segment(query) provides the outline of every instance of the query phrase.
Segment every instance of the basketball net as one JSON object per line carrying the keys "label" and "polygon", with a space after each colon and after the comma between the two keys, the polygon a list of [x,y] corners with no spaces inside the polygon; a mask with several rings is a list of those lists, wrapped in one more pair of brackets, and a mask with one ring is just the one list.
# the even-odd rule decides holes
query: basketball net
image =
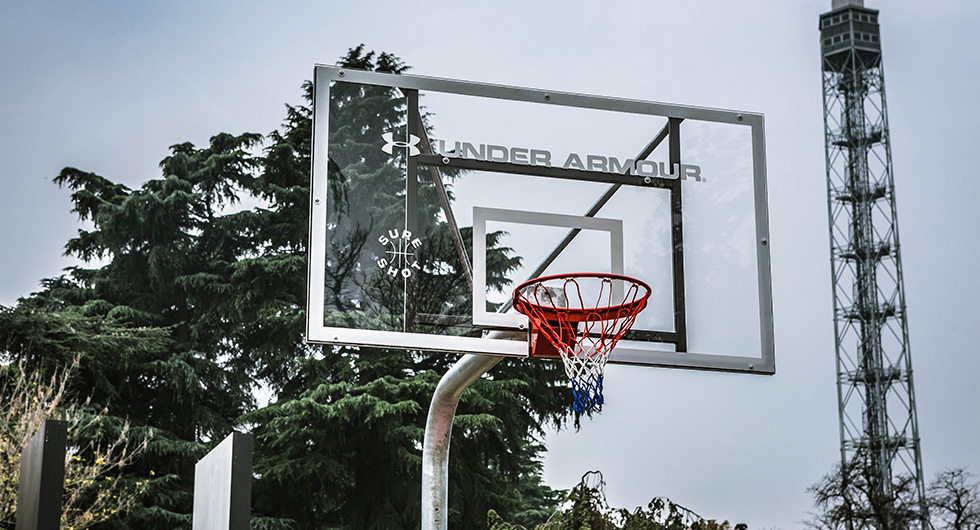
{"label": "basketball net", "polygon": [[[514,291],[514,308],[529,317],[533,341],[535,334],[543,335],[559,354],[571,383],[573,392],[573,409],[580,414],[601,409],[603,402],[603,380],[604,368],[615,345],[632,326],[637,316],[645,307],[651,291],[647,283],[627,277],[613,274],[576,273],[538,278],[521,284]],[[534,350],[540,349],[539,340],[534,340]]]}

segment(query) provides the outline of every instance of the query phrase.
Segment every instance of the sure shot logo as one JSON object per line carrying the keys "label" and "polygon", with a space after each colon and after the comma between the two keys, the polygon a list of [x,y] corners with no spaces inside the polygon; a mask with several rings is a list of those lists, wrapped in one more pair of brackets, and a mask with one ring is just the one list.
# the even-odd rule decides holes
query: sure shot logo
{"label": "sure shot logo", "polygon": [[413,236],[412,231],[393,228],[383,234],[377,239],[380,244],[386,246],[385,256],[378,259],[377,264],[380,269],[384,270],[386,274],[392,277],[400,276],[406,279],[421,270],[415,251],[422,245],[421,239]]}

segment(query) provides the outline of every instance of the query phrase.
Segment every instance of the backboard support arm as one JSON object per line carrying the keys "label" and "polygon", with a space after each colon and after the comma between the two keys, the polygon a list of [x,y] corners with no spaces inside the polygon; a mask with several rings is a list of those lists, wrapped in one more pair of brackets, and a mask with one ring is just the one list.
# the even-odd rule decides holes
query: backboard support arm
{"label": "backboard support arm", "polygon": [[[450,225],[459,256],[472,289],[473,277],[447,194],[443,187],[438,167],[448,165],[462,169],[508,173],[529,174],[558,178],[578,179],[588,175],[594,180],[604,180],[610,183],[609,187],[583,216],[594,218],[624,184],[640,185],[635,176],[606,174],[598,175],[588,172],[555,168],[532,168],[522,165],[489,161],[444,158],[433,153],[428,137],[420,120],[416,118],[414,129],[419,135],[424,153],[417,157],[421,164],[428,167],[436,186],[444,212]],[[684,287],[683,230],[683,207],[681,178],[669,178],[657,178],[650,182],[643,182],[644,186],[661,188],[669,191],[670,196],[673,293],[673,331],[631,330],[624,337],[629,340],[643,340],[673,344],[678,351],[687,351],[686,298]],[[668,145],[669,167],[673,169],[681,164],[680,127],[685,118],[669,117],[662,128],[636,156],[636,160],[645,160],[667,139]],[[572,242],[582,230],[575,228],[570,230],[551,252],[531,273],[526,279],[538,278]],[[497,312],[508,312],[514,302],[509,298],[498,308]]]}
{"label": "backboard support arm", "polygon": [[[418,234],[418,203],[419,199],[418,162],[416,157],[406,156],[406,194],[405,227],[411,234]],[[403,331],[407,332],[414,331],[417,319],[417,308],[416,304],[418,284],[417,276],[413,275],[404,278],[403,319]],[[421,127],[421,119],[418,112],[419,96],[418,90],[412,90],[402,89],[409,110],[407,119],[405,141],[411,144],[411,132],[416,126]]]}
{"label": "backboard support arm", "polygon": [[[671,214],[672,263],[674,283],[674,328],[677,340],[675,344],[678,351],[687,351],[686,305],[683,230],[683,201],[681,180],[677,179],[672,182],[670,197],[672,216]],[[669,141],[668,146],[670,168],[682,163],[680,131],[680,125],[683,120],[678,118],[669,118],[667,126],[669,130]]]}
{"label": "backboard support arm", "polygon": [[[472,290],[473,283],[472,266],[468,255],[454,214],[451,207],[449,197],[437,166],[429,165],[428,170],[436,190],[443,212],[447,220],[460,263],[463,272]],[[418,105],[417,91],[416,89],[414,103],[409,105],[409,120],[413,131],[421,139],[422,152],[429,154],[433,153],[430,141],[424,123],[422,122]]]}
{"label": "backboard support arm", "polygon": [[[542,275],[547,268],[553,263],[558,256],[572,241],[582,231],[579,229],[572,229],[564,238],[531,274],[528,279],[536,278]],[[595,217],[602,208],[622,186],[622,184],[617,183],[610,186],[607,190],[593,205],[584,215],[587,217]],[[636,157],[637,160],[645,160],[659,145],[667,137],[670,130],[670,122],[668,122],[654,138]],[[509,306],[512,301],[508,301]]]}

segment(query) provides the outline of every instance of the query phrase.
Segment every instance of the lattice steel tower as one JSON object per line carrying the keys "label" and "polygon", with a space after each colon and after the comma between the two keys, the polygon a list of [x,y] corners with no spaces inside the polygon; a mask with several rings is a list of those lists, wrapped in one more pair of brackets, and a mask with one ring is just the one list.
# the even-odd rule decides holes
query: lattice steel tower
{"label": "lattice steel tower", "polygon": [[[908,333],[886,107],[877,10],[865,8],[862,0],[832,0],[832,10],[820,16],[826,159],[836,341],[837,376],[842,466],[861,460],[873,471],[869,484],[878,494],[892,494],[895,479],[902,475],[911,476],[920,511],[920,525],[928,528]],[[866,526],[859,521],[852,521],[851,528]]]}

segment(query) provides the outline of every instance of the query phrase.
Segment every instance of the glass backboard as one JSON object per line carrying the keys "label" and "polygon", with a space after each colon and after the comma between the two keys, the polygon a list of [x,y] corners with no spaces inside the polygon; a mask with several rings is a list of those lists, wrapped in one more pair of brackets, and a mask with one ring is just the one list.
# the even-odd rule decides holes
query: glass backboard
{"label": "glass backboard", "polygon": [[510,307],[514,287],[528,279],[557,273],[592,272],[624,274],[649,283],[653,292],[649,304],[611,355],[609,362],[773,374],[774,363],[763,115],[754,113],[665,104],[407,75],[397,75],[318,65],[315,69],[308,342],[518,356],[529,355],[528,319]]}

